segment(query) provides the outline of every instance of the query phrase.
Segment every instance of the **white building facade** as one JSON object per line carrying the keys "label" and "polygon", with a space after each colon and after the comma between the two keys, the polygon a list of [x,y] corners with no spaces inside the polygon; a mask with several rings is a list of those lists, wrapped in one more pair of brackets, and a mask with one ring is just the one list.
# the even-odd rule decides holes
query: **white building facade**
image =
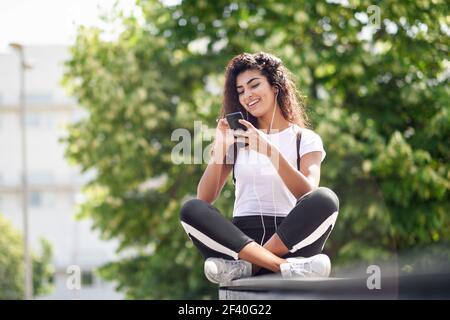
{"label": "white building facade", "polygon": [[[69,54],[67,46],[24,46],[25,60],[32,65],[32,69],[26,71],[25,82],[27,154],[29,237],[29,242],[33,250],[37,251],[40,247],[39,238],[43,237],[51,243],[53,251],[53,261],[56,272],[54,279],[54,290],[50,295],[36,298],[55,299],[122,299],[124,294],[115,292],[113,283],[104,283],[95,273],[95,268],[109,261],[116,259],[117,242],[101,240],[98,232],[91,230],[91,222],[87,220],[76,221],[75,217],[76,203],[80,196],[80,188],[90,177],[80,174],[78,168],[69,166],[64,156],[64,145],[58,141],[65,134],[65,125],[81,117],[83,113],[74,100],[68,98],[60,84],[63,71],[63,64]],[[22,206],[22,188],[21,184],[22,166],[20,116],[20,64],[18,54],[12,51],[0,55],[0,213],[12,222],[17,229],[23,231]],[[74,273],[67,272],[71,265],[79,266],[83,276],[83,281],[80,291],[66,286],[67,279]]]}

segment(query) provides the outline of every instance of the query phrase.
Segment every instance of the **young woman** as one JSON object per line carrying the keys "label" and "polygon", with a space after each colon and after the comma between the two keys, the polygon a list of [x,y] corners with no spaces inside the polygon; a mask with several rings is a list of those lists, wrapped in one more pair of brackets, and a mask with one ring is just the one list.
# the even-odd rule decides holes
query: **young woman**
{"label": "young woman", "polygon": [[[266,53],[247,54],[243,53],[233,58],[227,66],[223,105],[217,127],[211,159],[198,185],[197,198],[186,202],[180,212],[181,224],[193,242],[206,259],[204,266],[205,275],[211,282],[220,283],[243,277],[271,272],[281,272],[283,277],[302,276],[328,276],[331,268],[329,258],[321,253],[338,215],[339,201],[334,192],[327,188],[319,187],[321,163],[326,155],[320,136],[306,127],[307,119],[288,71],[277,57]],[[232,221],[227,220],[212,204],[218,196],[231,172],[235,181],[235,201]],[[241,110],[246,120],[239,120],[248,130],[231,130],[223,115]],[[233,161],[226,161],[233,155]]]}

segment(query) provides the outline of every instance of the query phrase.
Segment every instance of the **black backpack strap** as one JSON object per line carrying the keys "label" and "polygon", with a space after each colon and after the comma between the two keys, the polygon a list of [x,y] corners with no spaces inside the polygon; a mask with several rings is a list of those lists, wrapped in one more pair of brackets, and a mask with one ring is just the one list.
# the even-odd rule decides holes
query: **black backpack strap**
{"label": "black backpack strap", "polygon": [[297,168],[299,172],[300,170],[300,153],[301,135],[302,133],[300,129],[299,131],[297,131],[296,147],[297,153]]}
{"label": "black backpack strap", "polygon": [[235,142],[233,145],[233,155],[232,172],[232,177],[234,186],[236,184],[235,171],[235,163],[237,158],[237,154],[238,150],[237,145]]}

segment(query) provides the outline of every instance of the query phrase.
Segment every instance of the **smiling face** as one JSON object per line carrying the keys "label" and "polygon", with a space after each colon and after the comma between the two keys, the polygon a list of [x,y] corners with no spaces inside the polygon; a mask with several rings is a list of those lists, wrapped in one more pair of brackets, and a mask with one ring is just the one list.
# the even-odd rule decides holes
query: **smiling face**
{"label": "smiling face", "polygon": [[267,113],[272,111],[275,105],[275,99],[276,89],[272,86],[270,84],[265,76],[261,74],[259,70],[250,69],[239,74],[236,78],[236,87],[240,104],[251,114],[256,117],[262,117]]}

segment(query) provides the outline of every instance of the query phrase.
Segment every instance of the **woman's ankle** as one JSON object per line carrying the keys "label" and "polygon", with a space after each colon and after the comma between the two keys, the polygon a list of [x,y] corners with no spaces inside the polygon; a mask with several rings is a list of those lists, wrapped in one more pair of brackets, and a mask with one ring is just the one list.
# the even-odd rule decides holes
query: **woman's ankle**
{"label": "woman's ankle", "polygon": [[258,273],[261,268],[261,267],[255,264],[252,264],[252,276],[256,275]]}

